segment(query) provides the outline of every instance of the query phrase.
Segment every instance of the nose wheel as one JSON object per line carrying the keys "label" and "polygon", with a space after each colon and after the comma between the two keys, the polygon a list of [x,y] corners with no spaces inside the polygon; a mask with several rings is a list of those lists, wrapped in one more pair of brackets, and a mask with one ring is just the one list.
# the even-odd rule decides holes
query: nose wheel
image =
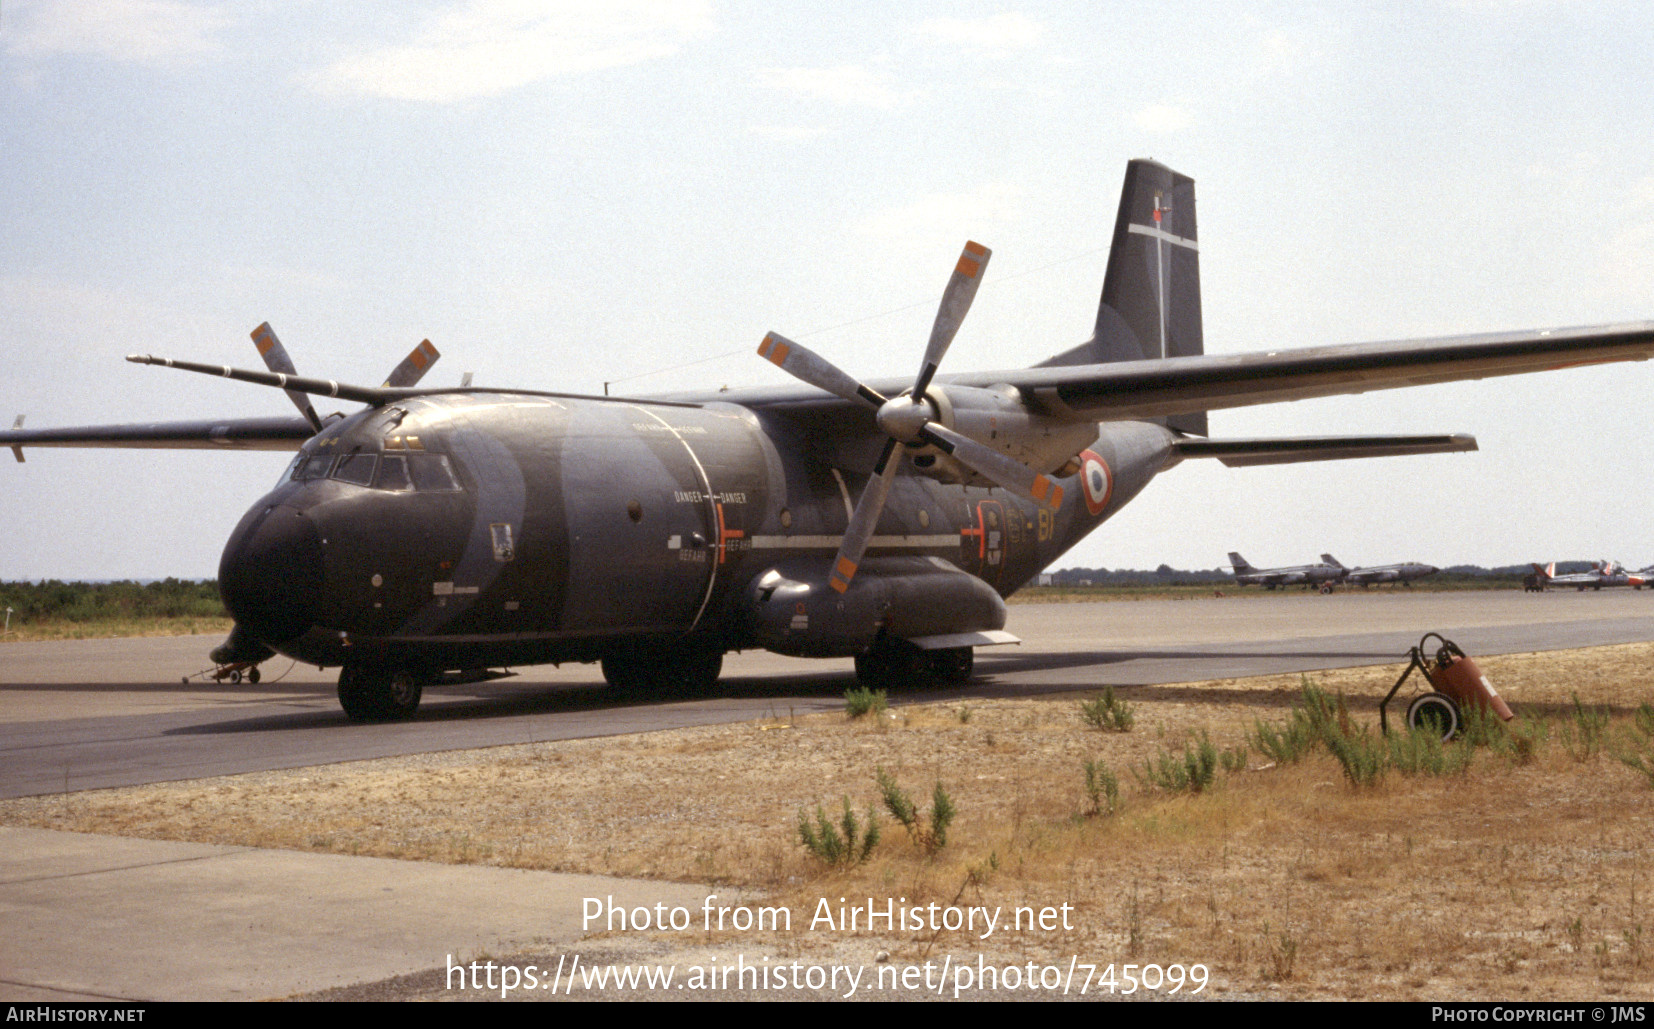
{"label": "nose wheel", "polygon": [[338,687],[338,699],[347,716],[356,722],[395,720],[411,717],[417,709],[422,697],[423,678],[411,671],[367,666],[346,666],[341,670]]}

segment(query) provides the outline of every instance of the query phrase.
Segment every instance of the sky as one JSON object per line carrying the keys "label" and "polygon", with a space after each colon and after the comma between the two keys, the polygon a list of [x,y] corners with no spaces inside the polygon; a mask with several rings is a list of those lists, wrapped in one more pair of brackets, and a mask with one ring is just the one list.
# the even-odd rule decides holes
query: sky
{"label": "sky", "polygon": [[[1126,160],[1151,156],[1197,180],[1207,353],[1654,319],[1654,6],[1553,0],[1421,0],[1415,3],[765,3],[653,0],[360,3],[347,0],[7,0],[0,16],[0,417],[27,413],[27,427],[294,413],[278,390],[123,362],[133,352],[258,368],[248,332],[270,320],[302,374],[374,385],[423,337],[445,354],[426,381],[583,392],[650,393],[791,381],[753,352],[769,329],[802,341],[861,378],[914,374],[951,264],[967,237],[995,250],[985,281],[943,372],[1026,367],[1090,336]],[[1236,549],[1257,566],[1301,564],[1329,551],[1349,566],[1418,559],[1441,565],[1611,558],[1639,567],[1654,561],[1645,513],[1654,485],[1648,418],[1654,367],[1628,364],[1215,412],[1213,436],[1452,431],[1477,435],[1481,452],[1247,470],[1191,461],[1169,471],[1057,566],[1217,568]],[[0,580],[214,577],[224,539],[288,463],[279,453],[34,450],[0,468]]]}

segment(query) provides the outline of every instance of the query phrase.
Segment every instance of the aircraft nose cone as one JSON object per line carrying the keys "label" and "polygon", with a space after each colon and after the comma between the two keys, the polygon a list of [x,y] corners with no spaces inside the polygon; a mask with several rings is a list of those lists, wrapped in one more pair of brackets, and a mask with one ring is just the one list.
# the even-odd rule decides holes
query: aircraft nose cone
{"label": "aircraft nose cone", "polygon": [[323,553],[320,535],[311,519],[302,512],[283,504],[251,510],[233,533],[220,561],[219,582],[222,599],[237,623],[258,639],[272,644],[284,642],[301,634],[314,623],[323,584]]}

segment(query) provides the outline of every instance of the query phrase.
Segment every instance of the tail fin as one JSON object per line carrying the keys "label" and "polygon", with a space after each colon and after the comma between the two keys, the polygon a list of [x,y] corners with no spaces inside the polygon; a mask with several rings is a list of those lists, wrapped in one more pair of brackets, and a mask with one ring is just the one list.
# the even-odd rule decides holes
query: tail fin
{"label": "tail fin", "polygon": [[1250,571],[1253,567],[1242,556],[1235,552],[1229,552],[1228,556],[1230,564],[1236,572]]}
{"label": "tail fin", "polygon": [[[1194,181],[1152,160],[1138,159],[1128,162],[1094,335],[1089,342],[1041,363],[1044,367],[1199,355],[1203,353]],[[1206,413],[1196,412],[1169,417],[1166,422],[1172,429],[1199,435],[1207,435]]]}
{"label": "tail fin", "polygon": [[1329,554],[1323,553],[1321,557],[1322,562],[1331,566],[1342,569],[1347,567],[1343,565],[1336,558]]}

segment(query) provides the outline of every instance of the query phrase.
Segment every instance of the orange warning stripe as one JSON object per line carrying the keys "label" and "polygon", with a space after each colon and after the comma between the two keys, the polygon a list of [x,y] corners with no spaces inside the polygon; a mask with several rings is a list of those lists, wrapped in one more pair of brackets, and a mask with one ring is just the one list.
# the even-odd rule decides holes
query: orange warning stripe
{"label": "orange warning stripe", "polygon": [[759,354],[778,366],[782,366],[791,349],[772,334],[765,337],[758,349]]}

